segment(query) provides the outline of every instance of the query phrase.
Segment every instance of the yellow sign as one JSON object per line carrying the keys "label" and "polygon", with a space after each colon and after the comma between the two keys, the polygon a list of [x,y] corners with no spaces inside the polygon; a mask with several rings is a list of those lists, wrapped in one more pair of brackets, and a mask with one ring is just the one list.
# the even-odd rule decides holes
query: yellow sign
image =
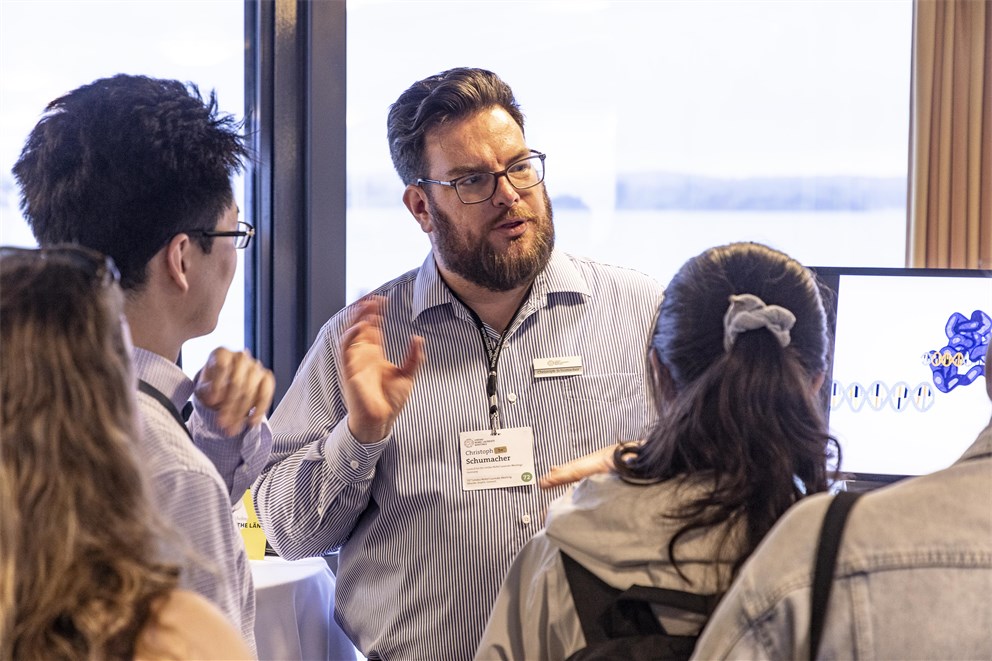
{"label": "yellow sign", "polygon": [[239,528],[244,541],[249,559],[263,559],[265,555],[266,539],[260,524],[253,504],[252,495],[249,489],[245,494],[235,516]]}

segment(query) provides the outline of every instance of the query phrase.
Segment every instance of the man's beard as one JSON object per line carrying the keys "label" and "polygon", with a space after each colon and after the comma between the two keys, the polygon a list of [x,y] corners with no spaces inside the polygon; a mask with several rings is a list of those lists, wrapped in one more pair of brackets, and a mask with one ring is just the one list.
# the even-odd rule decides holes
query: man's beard
{"label": "man's beard", "polygon": [[[547,214],[543,217],[511,210],[490,224],[492,228],[510,218],[524,218],[530,225],[529,231],[514,241],[502,252],[493,247],[488,238],[488,230],[475,241],[459,236],[448,215],[431,200],[429,211],[434,229],[435,246],[445,266],[456,274],[478,286],[497,292],[509,291],[528,283],[547,265],[554,246],[553,212],[547,191],[542,189]],[[528,240],[532,243],[522,254],[515,243]]]}

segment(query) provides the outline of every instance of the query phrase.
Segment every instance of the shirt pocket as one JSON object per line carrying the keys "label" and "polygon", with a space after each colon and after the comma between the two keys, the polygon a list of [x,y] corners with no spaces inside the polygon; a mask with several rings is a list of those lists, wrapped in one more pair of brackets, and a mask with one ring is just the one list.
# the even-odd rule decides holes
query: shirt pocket
{"label": "shirt pocket", "polygon": [[586,375],[562,380],[565,417],[564,422],[569,430],[574,449],[579,455],[622,440],[635,440],[643,437],[646,411],[643,375],[631,373],[616,373],[612,374]]}

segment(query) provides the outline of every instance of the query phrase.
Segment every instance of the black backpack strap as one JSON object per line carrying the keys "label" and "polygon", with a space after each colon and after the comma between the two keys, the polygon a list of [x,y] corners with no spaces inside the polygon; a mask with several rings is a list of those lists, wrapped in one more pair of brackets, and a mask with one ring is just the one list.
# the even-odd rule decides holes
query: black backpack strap
{"label": "black backpack strap", "polygon": [[622,591],[607,584],[564,552],[560,552],[575,607],[588,645],[621,636],[667,633],[652,611],[650,604],[664,605],[707,616],[714,610],[723,594],[702,595],[676,590],[635,585]]}
{"label": "black backpack strap", "polygon": [[718,594],[707,594],[703,595],[665,588],[649,587],[635,585],[616,596],[618,602],[631,601],[643,601],[672,607],[706,616],[710,616],[722,597],[722,593]]}
{"label": "black backpack strap", "polygon": [[825,516],[821,529],[818,543],[812,591],[812,603],[810,627],[810,660],[814,661],[817,656],[821,641],[829,597],[832,589],[835,566],[841,539],[848,515],[861,493],[841,491],[832,499]]}
{"label": "black backpack strap", "polygon": [[602,617],[610,608],[621,591],[606,584],[567,554],[562,551],[560,552],[576,611],[579,618],[587,645],[607,640],[608,636],[599,623]]}

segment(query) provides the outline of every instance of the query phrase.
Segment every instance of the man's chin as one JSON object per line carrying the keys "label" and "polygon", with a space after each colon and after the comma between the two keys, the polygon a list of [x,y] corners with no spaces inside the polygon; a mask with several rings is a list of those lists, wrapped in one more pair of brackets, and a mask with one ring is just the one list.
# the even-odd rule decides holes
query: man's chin
{"label": "man's chin", "polygon": [[489,274],[471,279],[478,285],[495,292],[501,292],[510,291],[530,284],[546,266],[550,257],[550,251],[547,256],[537,257],[533,256],[525,260],[522,256],[518,256],[513,262],[513,266],[504,265],[498,275]]}

